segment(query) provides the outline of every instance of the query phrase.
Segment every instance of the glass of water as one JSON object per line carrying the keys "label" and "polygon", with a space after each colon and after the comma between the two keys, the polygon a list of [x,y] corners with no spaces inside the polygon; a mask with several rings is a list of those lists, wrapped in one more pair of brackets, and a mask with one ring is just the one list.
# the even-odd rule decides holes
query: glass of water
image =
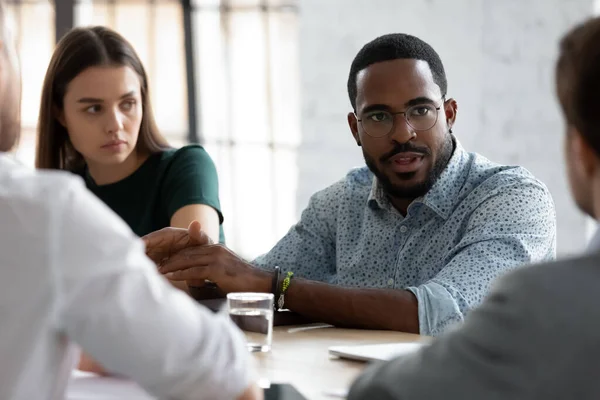
{"label": "glass of water", "polygon": [[228,308],[230,317],[245,334],[247,339],[247,346],[250,351],[255,352],[268,352],[271,347],[273,323],[273,309],[274,295],[271,293],[228,293],[227,298]]}

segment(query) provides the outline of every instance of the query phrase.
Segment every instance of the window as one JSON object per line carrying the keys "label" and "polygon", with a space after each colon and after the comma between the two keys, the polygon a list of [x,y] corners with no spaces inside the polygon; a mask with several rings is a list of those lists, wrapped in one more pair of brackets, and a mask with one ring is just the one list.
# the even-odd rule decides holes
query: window
{"label": "window", "polygon": [[36,130],[43,80],[54,46],[54,12],[53,5],[47,0],[30,0],[32,1],[13,2],[6,4],[6,8],[9,20],[13,22],[12,30],[19,54],[22,79],[22,103],[21,107],[22,133],[16,156],[26,164],[34,166]]}
{"label": "window", "polygon": [[195,13],[197,60],[199,71],[200,128],[206,147],[217,163],[220,171],[223,207],[227,211],[225,228],[228,240],[241,253],[250,257],[268,251],[295,221],[296,210],[297,164],[296,159],[300,136],[299,69],[297,42],[297,11],[293,3],[280,1],[239,0],[224,2],[205,0],[198,3]]}

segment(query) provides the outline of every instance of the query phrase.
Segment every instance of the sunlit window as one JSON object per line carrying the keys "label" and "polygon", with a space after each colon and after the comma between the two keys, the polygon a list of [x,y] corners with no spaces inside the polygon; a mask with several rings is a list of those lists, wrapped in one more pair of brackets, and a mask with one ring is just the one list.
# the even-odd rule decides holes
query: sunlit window
{"label": "sunlit window", "polygon": [[253,256],[266,251],[295,223],[297,176],[297,149],[300,139],[300,118],[297,34],[297,11],[291,2],[276,1],[238,0],[219,5],[216,1],[205,0],[198,3],[195,16],[197,55],[199,74],[200,127],[207,148],[219,165],[223,205],[228,214],[227,236],[242,253]]}
{"label": "sunlit window", "polygon": [[35,150],[35,137],[43,80],[54,46],[54,9],[51,2],[43,0],[7,4],[8,13],[14,23],[13,31],[19,53],[22,78],[22,105],[21,109],[22,127],[22,134],[19,146],[16,153],[18,158],[27,164],[33,166]]}

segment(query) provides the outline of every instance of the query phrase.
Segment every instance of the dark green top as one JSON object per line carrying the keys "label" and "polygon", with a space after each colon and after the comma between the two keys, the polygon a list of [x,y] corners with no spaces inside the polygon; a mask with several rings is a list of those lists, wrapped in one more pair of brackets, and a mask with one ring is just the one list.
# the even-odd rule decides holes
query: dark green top
{"label": "dark green top", "polygon": [[80,174],[84,179],[88,188],[122,218],[139,237],[155,231],[170,226],[170,221],[175,212],[186,205],[203,204],[210,206],[218,212],[220,223],[220,242],[225,243],[222,225],[223,221],[218,194],[218,179],[215,164],[201,145],[189,145],[178,149],[170,149],[151,155],[134,173],[120,181],[105,185],[97,185],[89,174],[87,168]]}

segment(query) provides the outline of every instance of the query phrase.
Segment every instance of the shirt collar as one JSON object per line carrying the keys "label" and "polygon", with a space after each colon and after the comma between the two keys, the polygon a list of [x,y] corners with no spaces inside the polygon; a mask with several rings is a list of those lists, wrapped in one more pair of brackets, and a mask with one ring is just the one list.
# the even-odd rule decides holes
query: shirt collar
{"label": "shirt collar", "polygon": [[[461,145],[458,140],[454,139],[455,147],[454,151],[446,167],[438,179],[424,197],[415,199],[413,203],[421,202],[438,214],[442,218],[447,219],[457,203],[459,193],[468,175],[464,172],[468,167],[468,162],[469,158],[468,154]],[[378,208],[390,211],[393,207],[389,201],[382,187],[377,178],[373,175],[373,181],[367,203],[371,208]]]}
{"label": "shirt collar", "polygon": [[596,232],[590,241],[587,247],[587,252],[590,253],[595,253],[600,251],[600,225],[599,225],[596,231]]}
{"label": "shirt collar", "polygon": [[371,188],[368,198],[367,203],[371,208],[377,208],[386,209],[389,202],[376,176],[372,175],[373,177]]}
{"label": "shirt collar", "polygon": [[457,204],[460,191],[463,187],[468,175],[467,171],[469,168],[469,155],[464,149],[459,142],[455,139],[455,150],[448,164],[440,176],[422,200],[423,204],[429,207],[441,217],[447,219]]}

